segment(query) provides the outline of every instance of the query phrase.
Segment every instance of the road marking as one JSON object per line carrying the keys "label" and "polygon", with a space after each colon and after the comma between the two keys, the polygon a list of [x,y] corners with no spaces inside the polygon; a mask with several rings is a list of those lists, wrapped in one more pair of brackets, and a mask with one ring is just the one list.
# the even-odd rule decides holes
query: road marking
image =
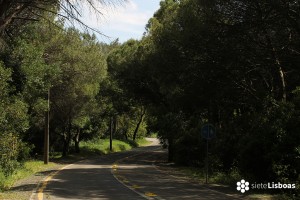
{"label": "road marking", "polygon": [[[43,200],[44,196],[43,190],[44,191],[49,181],[56,175],[61,171],[66,168],[74,164],[70,164],[68,165],[60,168],[56,171],[51,173],[40,183],[38,185],[36,189],[32,194],[30,198],[30,200],[34,200],[36,198],[34,198],[37,194],[37,199],[39,200]],[[81,160],[80,162],[82,162]]]}
{"label": "road marking", "polygon": [[155,193],[147,192],[144,194],[149,197],[156,197],[157,195]]}
{"label": "road marking", "polygon": [[[114,172],[113,166],[117,164],[118,162],[118,164],[122,161],[126,159],[131,159],[129,158],[135,157],[139,155],[144,154],[151,151],[152,150],[148,150],[143,152],[134,154],[130,156],[125,157],[116,161],[113,163],[111,172],[113,176],[114,176],[117,181],[132,191],[144,198],[150,200],[156,199],[160,200],[164,200],[164,199],[153,193],[149,192],[147,192],[144,194],[136,190],[143,187],[136,185],[124,184],[129,182],[124,176],[116,175]],[[159,149],[162,148],[160,147],[153,150]]]}
{"label": "road marking", "polygon": [[138,185],[137,185],[133,185],[132,188],[134,189],[138,189],[142,187]]}
{"label": "road marking", "polygon": [[43,181],[42,185],[38,190],[38,196],[37,194],[38,200],[42,200],[43,198],[43,191],[46,187],[48,183],[48,181],[50,181],[53,177],[54,176],[58,173],[58,172],[59,171],[55,172],[50,175]]}
{"label": "road marking", "polygon": [[115,169],[119,166],[116,164],[115,164],[111,167],[114,169]]}
{"label": "road marking", "polygon": [[123,180],[122,182],[120,178],[122,177],[116,175],[112,172],[111,172],[115,179],[124,186],[128,188],[132,191],[144,198],[150,200],[151,200],[153,199],[146,196],[142,193],[141,193],[136,190],[134,189],[136,188],[131,187],[123,182]]}

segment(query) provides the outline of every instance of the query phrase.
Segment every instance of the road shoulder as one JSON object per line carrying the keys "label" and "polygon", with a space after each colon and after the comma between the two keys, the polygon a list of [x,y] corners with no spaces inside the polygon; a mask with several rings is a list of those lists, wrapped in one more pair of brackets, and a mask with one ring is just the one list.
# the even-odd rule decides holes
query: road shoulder
{"label": "road shoulder", "polygon": [[37,188],[40,183],[47,177],[52,173],[56,172],[59,169],[65,165],[65,164],[56,163],[54,166],[50,166],[44,170],[40,172],[38,172],[26,178],[20,180],[15,183],[13,187],[12,187],[8,190],[1,193],[0,194],[0,199],[3,200],[17,200],[15,199],[22,200],[29,200],[32,194]]}

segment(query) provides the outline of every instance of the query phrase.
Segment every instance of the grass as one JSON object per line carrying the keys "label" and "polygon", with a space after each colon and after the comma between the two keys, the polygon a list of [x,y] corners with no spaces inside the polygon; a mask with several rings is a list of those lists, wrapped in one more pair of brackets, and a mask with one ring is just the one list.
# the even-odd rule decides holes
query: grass
{"label": "grass", "polygon": [[152,142],[147,141],[145,138],[137,138],[135,141],[131,140],[126,140],[125,142],[129,144],[133,147],[139,147],[148,145]]}
{"label": "grass", "polygon": [[61,153],[51,152],[50,159],[54,162],[51,162],[47,165],[44,164],[43,161],[31,160],[25,162],[23,167],[15,171],[13,175],[6,177],[0,172],[0,192],[10,189],[18,180],[24,179],[34,174],[48,169],[57,166],[59,162],[63,164],[75,162],[79,160],[84,158],[93,156],[98,155],[108,154],[114,152],[118,152],[133,149],[131,148],[148,145],[150,143],[144,138],[142,139],[138,139],[135,141],[130,140],[128,141],[113,140],[112,151],[110,151],[109,146],[109,139],[101,139],[90,141],[81,142],[80,147],[81,151],[80,154],[71,154],[66,157],[62,158]]}
{"label": "grass", "polygon": [[82,155],[99,154],[101,155],[106,154],[113,152],[117,152],[122,151],[129,150],[133,147],[130,144],[123,141],[117,140],[113,140],[112,145],[112,151],[110,151],[110,143],[109,139],[101,139],[99,140],[88,141],[82,142],[80,143],[81,153]]}
{"label": "grass", "polygon": [[107,154],[113,152],[118,152],[133,149],[131,148],[148,145],[149,143],[146,139],[142,138],[143,139],[138,139],[135,141],[129,140],[125,141],[117,140],[113,140],[112,145],[112,151],[110,151],[110,143],[109,139],[101,139],[83,142],[80,143],[81,153],[81,155],[85,155],[100,154],[100,155]]}
{"label": "grass", "polygon": [[[224,190],[229,190],[232,192],[236,192],[235,188],[237,180],[241,180],[242,178],[237,171],[233,171],[229,174],[221,173],[222,172],[215,173],[209,177],[209,184],[217,189],[218,187],[221,191],[223,187]],[[249,200],[285,200],[296,199],[286,194],[272,194],[256,193],[252,191],[253,192],[250,191],[245,197],[244,199]],[[202,183],[205,183],[205,170],[200,168],[188,167],[176,167],[176,168],[179,172],[185,176]]]}
{"label": "grass", "polygon": [[247,196],[247,200],[284,200],[283,198],[279,198],[279,196],[272,195],[268,194],[251,194]]}
{"label": "grass", "polygon": [[150,142],[144,138],[138,138],[136,141],[139,147],[140,146],[145,146],[151,144],[151,142]]}
{"label": "grass", "polygon": [[[209,178],[209,182],[213,184],[219,184],[230,185],[234,185],[235,187],[236,181],[236,180],[240,180],[242,179],[238,173],[234,172],[227,174],[218,172],[211,176],[210,174]],[[179,171],[188,177],[203,183],[206,181],[205,178],[206,177],[205,170],[200,168],[192,167],[178,167]]]}
{"label": "grass", "polygon": [[153,138],[157,138],[157,133],[151,133],[151,134],[146,137]]}
{"label": "grass", "polygon": [[43,161],[30,160],[25,162],[23,167],[15,171],[11,176],[5,177],[4,176],[0,174],[0,191],[3,190],[7,190],[13,186],[16,181],[26,178],[38,172],[43,171],[51,167],[53,167],[57,164],[51,162],[47,165],[44,164]]}

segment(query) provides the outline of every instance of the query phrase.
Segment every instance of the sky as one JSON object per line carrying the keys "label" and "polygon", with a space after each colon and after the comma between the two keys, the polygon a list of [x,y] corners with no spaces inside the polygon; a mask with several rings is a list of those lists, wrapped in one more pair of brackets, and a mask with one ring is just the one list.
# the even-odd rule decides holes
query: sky
{"label": "sky", "polygon": [[101,31],[105,35],[109,36],[109,38],[101,36],[96,34],[99,41],[102,41],[108,43],[115,40],[115,39],[119,38],[119,42],[124,42],[131,38],[136,39],[140,39],[145,31],[145,26],[150,18],[152,17],[155,11],[159,9],[159,4],[160,0],[127,0],[127,2],[122,5],[110,6],[109,7],[101,5],[99,10],[103,11],[103,16],[96,18],[92,13],[88,12],[84,12],[84,16],[82,20],[89,26],[96,29]]}

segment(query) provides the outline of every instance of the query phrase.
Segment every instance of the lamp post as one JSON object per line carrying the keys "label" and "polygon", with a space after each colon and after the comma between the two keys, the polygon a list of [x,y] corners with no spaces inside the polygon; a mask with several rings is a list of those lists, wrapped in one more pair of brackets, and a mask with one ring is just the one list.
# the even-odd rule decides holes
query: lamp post
{"label": "lamp post", "polygon": [[47,94],[48,92],[47,97],[47,110],[45,114],[45,123],[44,140],[44,164],[48,164],[49,162],[49,121],[50,105],[50,89],[49,87]]}
{"label": "lamp post", "polygon": [[112,151],[112,136],[113,132],[112,128],[113,124],[113,120],[111,116],[110,119],[110,151]]}

